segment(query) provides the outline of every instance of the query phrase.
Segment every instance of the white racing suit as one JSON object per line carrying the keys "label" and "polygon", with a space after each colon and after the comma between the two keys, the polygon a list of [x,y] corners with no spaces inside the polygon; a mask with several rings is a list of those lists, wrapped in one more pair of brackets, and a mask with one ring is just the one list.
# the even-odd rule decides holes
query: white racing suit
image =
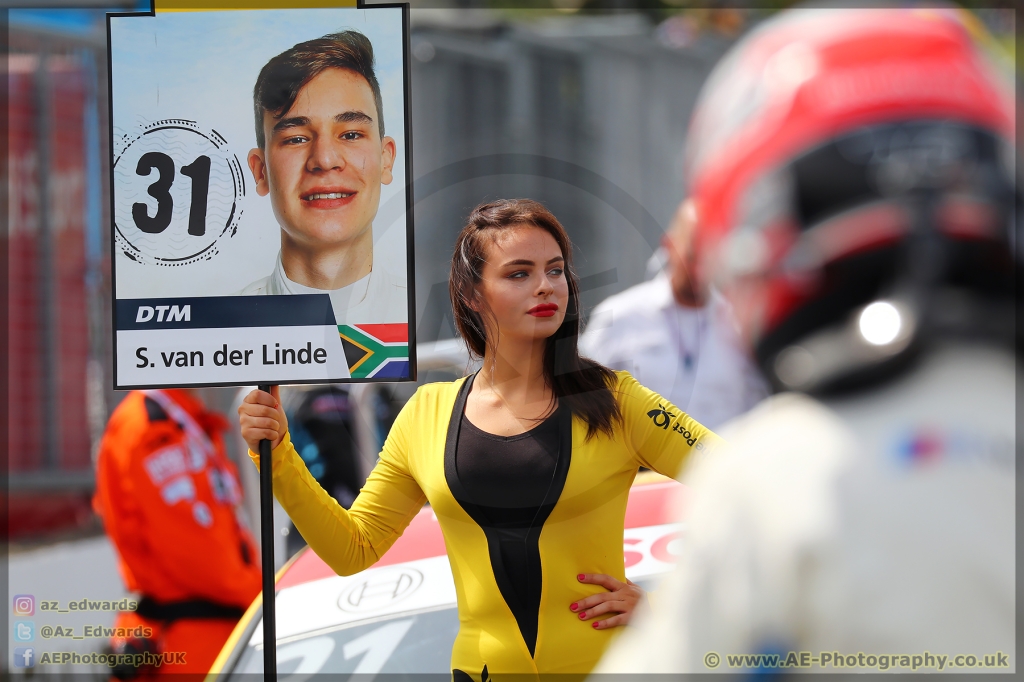
{"label": "white racing suit", "polygon": [[686,479],[693,493],[680,565],[664,582],[651,611],[641,611],[608,652],[595,673],[749,672],[756,668],[785,672],[1015,672],[1015,364],[1012,352],[987,346],[959,345],[934,349],[913,369],[884,385],[822,403],[797,393],[775,396],[720,431],[730,445],[714,457],[694,462]]}

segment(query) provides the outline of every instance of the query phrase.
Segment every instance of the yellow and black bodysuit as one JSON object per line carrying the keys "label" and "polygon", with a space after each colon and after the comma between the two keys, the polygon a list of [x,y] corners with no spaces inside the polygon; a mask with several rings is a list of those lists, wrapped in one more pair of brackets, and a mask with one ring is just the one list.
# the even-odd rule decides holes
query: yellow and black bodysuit
{"label": "yellow and black bodysuit", "polygon": [[[617,629],[596,630],[568,609],[571,603],[604,588],[576,581],[578,573],[604,573],[624,581],[623,528],[628,491],[640,465],[675,477],[688,454],[710,448],[719,438],[624,372],[618,372],[614,389],[624,417],[611,436],[600,433],[586,441],[587,424],[561,407],[553,418],[558,422],[558,449],[551,477],[533,521],[511,532],[495,523],[465,487],[455,463],[464,407],[473,377],[422,386],[403,408],[392,427],[376,465],[349,511],[344,509],[314,481],[286,435],[273,453],[273,492],[313,550],[339,575],[351,575],[372,565],[386,552],[426,501],[430,503],[441,526],[456,587],[460,627],[452,653],[453,676],[479,681],[486,666],[488,674],[588,673],[596,664]],[[511,539],[523,541],[525,549],[512,564],[500,547]],[[534,598],[509,599],[525,581]],[[509,576],[507,569],[514,566],[530,576]]]}

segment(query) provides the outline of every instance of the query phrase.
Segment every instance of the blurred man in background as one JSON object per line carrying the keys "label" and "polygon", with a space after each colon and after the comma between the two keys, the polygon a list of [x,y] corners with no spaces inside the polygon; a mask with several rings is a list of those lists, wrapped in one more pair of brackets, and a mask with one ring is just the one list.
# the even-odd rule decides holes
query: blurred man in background
{"label": "blurred man in background", "polygon": [[717,285],[735,306],[743,337],[770,383],[787,392],[767,400],[722,433],[731,448],[693,464],[688,480],[692,493],[682,556],[655,609],[615,643],[598,672],[740,672],[754,668],[839,672],[934,670],[1014,672],[1015,668],[1015,386],[1014,269],[1019,257],[1013,86],[985,56],[982,31],[966,12],[924,9],[808,9],[783,13],[742,40],[712,74],[699,99],[691,127],[687,166],[698,214],[696,278]]}
{"label": "blurred man in background", "polygon": [[695,202],[685,200],[678,208],[662,241],[667,268],[652,279],[610,297],[595,308],[580,341],[582,353],[610,367],[631,372],[638,381],[663,396],[702,424],[715,429],[728,420],[747,411],[769,394],[766,383],[740,343],[731,309],[719,293],[693,277],[694,255],[692,244],[697,219]]}
{"label": "blurred man in background", "polygon": [[242,501],[236,468],[225,454],[221,432],[230,426],[224,416],[207,410],[197,395],[190,390],[156,390],[131,392],[113,412],[100,445],[94,506],[118,552],[121,572],[129,591],[139,594],[138,609],[119,614],[111,644],[115,653],[149,653],[184,654],[165,665],[145,670],[122,664],[113,670],[116,678],[125,679],[160,674],[207,672],[236,623],[261,589],[260,559],[249,531],[239,523],[235,510]]}

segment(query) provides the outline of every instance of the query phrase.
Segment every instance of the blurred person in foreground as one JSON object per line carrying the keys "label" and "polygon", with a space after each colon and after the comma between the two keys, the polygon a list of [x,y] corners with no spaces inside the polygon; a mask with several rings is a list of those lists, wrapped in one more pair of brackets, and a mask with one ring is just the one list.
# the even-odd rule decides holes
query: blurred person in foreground
{"label": "blurred person in foreground", "polygon": [[739,340],[732,312],[727,302],[718,292],[692,276],[694,252],[692,247],[693,233],[697,223],[696,206],[691,199],[680,204],[662,241],[667,267],[653,278],[608,298],[595,308],[580,341],[582,352],[613,369],[627,370],[640,382],[666,398],[709,428],[716,429],[730,419],[743,413],[768,396],[768,387]]}
{"label": "blurred person in foreground", "polygon": [[132,391],[113,412],[100,445],[94,505],[119,556],[119,567],[128,590],[139,595],[137,609],[118,614],[110,644],[115,653],[162,653],[168,656],[168,663],[143,669],[121,664],[112,671],[119,680],[180,673],[206,674],[242,614],[261,590],[261,567],[252,537],[235,515],[241,499],[237,470],[226,455],[221,433],[229,426],[224,416],[208,410],[193,390]]}
{"label": "blurred person in foreground", "polygon": [[972,670],[972,663],[1000,672],[1015,671],[1015,375],[1014,274],[1018,241],[1013,90],[976,42],[983,35],[965,12],[921,9],[809,9],[781,13],[739,43],[712,74],[696,106],[687,166],[699,218],[697,276],[715,283],[734,304],[743,334],[765,375],[780,392],[721,432],[730,446],[694,463],[684,477],[693,490],[680,564],[661,589],[659,604],[638,616],[596,669],[603,673],[730,672],[775,667],[773,658],[730,658],[746,654],[779,655],[779,664],[810,671]]}

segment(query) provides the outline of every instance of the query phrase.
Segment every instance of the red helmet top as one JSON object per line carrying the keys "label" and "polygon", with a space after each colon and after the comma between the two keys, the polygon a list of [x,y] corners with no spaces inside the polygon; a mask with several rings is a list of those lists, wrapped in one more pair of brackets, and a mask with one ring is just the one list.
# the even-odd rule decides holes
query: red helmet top
{"label": "red helmet top", "polygon": [[[920,197],[941,194],[942,200],[928,209],[928,221],[953,238],[1006,240],[1006,187],[1013,184],[1014,97],[1012,81],[985,52],[986,34],[971,14],[955,9],[803,9],[784,12],[740,41],[713,71],[699,97],[690,128],[685,168],[699,217],[695,248],[699,255],[696,277],[729,293],[748,339],[765,362],[799,336],[791,321],[809,302],[835,292],[837,283],[822,275],[828,264],[905,240],[920,220],[913,207]],[[847,311],[884,293],[877,281],[862,295],[845,296]],[[788,325],[784,338],[760,347],[768,337]],[[827,315],[810,315],[824,325],[836,322]],[[799,334],[816,325],[804,316]]]}

